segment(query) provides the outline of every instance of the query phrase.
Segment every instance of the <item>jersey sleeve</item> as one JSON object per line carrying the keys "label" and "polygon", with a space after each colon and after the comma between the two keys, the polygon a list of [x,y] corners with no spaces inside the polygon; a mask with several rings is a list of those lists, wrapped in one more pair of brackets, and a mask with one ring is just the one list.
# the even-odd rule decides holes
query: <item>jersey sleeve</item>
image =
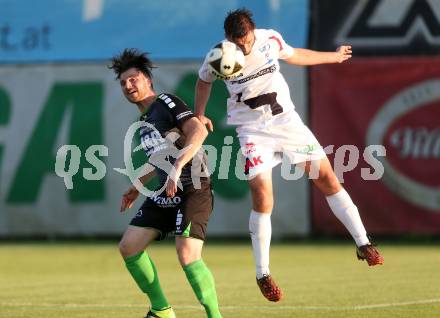
{"label": "jersey sleeve", "polygon": [[294,48],[287,44],[282,37],[280,33],[274,30],[270,30],[271,32],[270,39],[276,42],[279,52],[279,59],[286,59],[293,55],[294,53]]}
{"label": "jersey sleeve", "polygon": [[212,73],[208,66],[208,56],[209,52],[208,52],[202,65],[198,73],[200,79],[206,82],[211,83],[215,81],[216,79],[216,78]]}
{"label": "jersey sleeve", "polygon": [[180,130],[184,122],[189,119],[195,116],[190,108],[186,105],[187,104],[175,95],[162,93],[162,94],[158,95],[158,99],[160,99],[165,105],[175,121],[175,123]]}

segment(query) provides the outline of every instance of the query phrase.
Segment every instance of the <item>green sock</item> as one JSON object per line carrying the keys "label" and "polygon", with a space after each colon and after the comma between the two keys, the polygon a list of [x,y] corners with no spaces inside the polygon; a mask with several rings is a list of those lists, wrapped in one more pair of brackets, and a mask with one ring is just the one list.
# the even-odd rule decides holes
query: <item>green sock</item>
{"label": "green sock", "polygon": [[134,279],[141,290],[148,295],[151,303],[151,307],[156,310],[160,310],[165,308],[170,307],[170,305],[167,300],[163,293],[162,289],[160,285],[159,279],[156,268],[154,264],[146,252],[143,251],[138,254],[133,256],[128,257],[125,259],[125,263],[128,270]]}
{"label": "green sock", "polygon": [[221,315],[218,306],[217,296],[215,287],[215,283],[212,275],[210,271],[203,261],[201,259],[183,267],[183,269],[189,282],[199,301],[204,307],[206,311],[208,318],[221,318]]}

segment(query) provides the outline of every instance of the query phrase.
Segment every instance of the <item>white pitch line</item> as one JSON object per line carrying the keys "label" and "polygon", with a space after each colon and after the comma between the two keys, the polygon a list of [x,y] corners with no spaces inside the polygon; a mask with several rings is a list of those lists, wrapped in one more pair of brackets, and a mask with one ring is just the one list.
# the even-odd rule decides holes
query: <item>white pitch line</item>
{"label": "white pitch line", "polygon": [[[317,311],[321,310],[326,311],[353,310],[357,310],[381,308],[417,305],[436,303],[440,303],[440,298],[436,298],[434,299],[430,299],[411,301],[387,303],[362,305],[348,306],[304,306],[282,305],[271,305],[273,306],[264,305],[258,306],[258,308],[278,311],[285,310],[310,310]],[[17,302],[0,302],[0,306],[9,307],[24,307],[28,306],[39,307],[79,308],[109,308],[113,307],[126,308],[143,308],[149,306],[146,304],[90,304],[68,303],[64,304],[60,303],[35,303],[25,302],[21,303]],[[174,308],[179,309],[203,309],[203,307],[199,305],[188,305],[183,304],[179,305],[173,305]],[[219,306],[223,310],[237,310],[243,307],[239,306]]]}
{"label": "white pitch line", "polygon": [[438,303],[440,302],[440,298],[436,298],[434,299],[430,299],[414,301],[399,302],[393,303],[375,304],[354,306],[353,309],[357,310],[366,309],[383,308],[390,307],[403,306],[416,305],[423,304]]}

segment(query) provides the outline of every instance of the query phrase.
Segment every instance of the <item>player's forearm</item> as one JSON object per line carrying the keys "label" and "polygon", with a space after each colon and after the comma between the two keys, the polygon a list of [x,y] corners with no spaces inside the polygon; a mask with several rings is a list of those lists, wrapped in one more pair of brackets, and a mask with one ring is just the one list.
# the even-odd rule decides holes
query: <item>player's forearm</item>
{"label": "player's forearm", "polygon": [[208,134],[208,132],[204,125],[199,122],[196,118],[194,118],[187,121],[182,128],[182,130],[186,137],[184,148],[187,147],[189,148],[176,160],[175,165],[176,169],[181,168],[187,163],[194,157],[201,147]]}
{"label": "player's forearm", "polygon": [[336,52],[323,52],[306,49],[296,48],[295,47],[295,51],[293,55],[284,61],[290,64],[301,65],[315,65],[319,64],[338,63],[339,61],[339,54]]}
{"label": "player's forearm", "polygon": [[212,84],[204,81],[200,79],[198,79],[196,84],[195,95],[195,103],[194,101],[195,110],[194,112],[196,116],[204,115],[205,113],[207,102],[208,102],[211,90]]}
{"label": "player's forearm", "polygon": [[139,181],[143,184],[145,184],[155,177],[156,175],[155,170],[151,171],[145,174],[140,176],[139,178],[138,176]]}
{"label": "player's forearm", "polygon": [[155,171],[156,170],[151,170],[150,172],[146,173],[145,172],[137,177],[133,183],[130,188],[131,188],[136,191],[138,191],[136,185],[134,185],[138,182],[141,183],[137,185],[144,185],[150,181],[157,175]]}

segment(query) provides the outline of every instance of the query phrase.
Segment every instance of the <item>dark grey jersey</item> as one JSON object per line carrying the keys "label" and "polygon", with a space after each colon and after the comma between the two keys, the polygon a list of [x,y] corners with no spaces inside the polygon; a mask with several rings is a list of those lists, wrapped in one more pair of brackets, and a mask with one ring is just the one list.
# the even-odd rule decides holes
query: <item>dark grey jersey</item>
{"label": "dark grey jersey", "polygon": [[[179,150],[183,149],[185,138],[181,129],[184,122],[194,116],[192,111],[181,99],[174,95],[164,93],[159,95],[144,114],[140,116],[140,121],[144,121],[148,124],[140,129],[140,137],[143,148],[150,159],[149,162],[154,166],[160,181],[160,187],[166,182],[170,167],[174,164]],[[208,181],[207,176],[207,159],[204,151],[200,151],[195,157],[183,167],[180,179],[183,186],[190,185],[198,182],[197,180],[204,182]]]}

